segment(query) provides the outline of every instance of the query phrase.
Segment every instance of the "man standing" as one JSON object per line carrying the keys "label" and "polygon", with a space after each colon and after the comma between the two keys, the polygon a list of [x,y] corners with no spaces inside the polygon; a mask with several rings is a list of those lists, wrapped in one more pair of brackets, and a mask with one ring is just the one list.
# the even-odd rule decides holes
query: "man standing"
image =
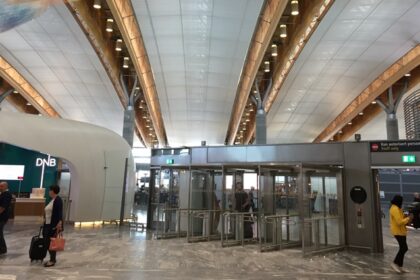
{"label": "man standing", "polygon": [[8,190],[8,183],[6,182],[1,182],[0,185],[0,255],[6,254],[7,252],[7,248],[3,233],[4,227],[8,220],[9,216],[9,210],[12,197],[9,191]]}

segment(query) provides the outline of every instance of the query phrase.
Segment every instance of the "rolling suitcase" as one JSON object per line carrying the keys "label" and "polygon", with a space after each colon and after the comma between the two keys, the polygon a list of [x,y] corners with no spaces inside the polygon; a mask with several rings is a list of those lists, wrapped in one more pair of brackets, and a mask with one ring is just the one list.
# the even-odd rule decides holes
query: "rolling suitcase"
{"label": "rolling suitcase", "polygon": [[42,236],[41,238],[41,232],[43,227],[41,225],[40,230],[38,235],[32,237],[29,252],[29,256],[31,260],[31,262],[35,260],[40,260],[42,261],[46,256],[47,252],[47,248],[45,240]]}

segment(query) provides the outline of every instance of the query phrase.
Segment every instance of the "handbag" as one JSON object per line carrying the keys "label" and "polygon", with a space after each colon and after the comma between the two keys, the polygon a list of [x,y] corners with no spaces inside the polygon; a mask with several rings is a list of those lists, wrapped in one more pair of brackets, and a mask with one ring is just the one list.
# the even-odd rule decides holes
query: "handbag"
{"label": "handbag", "polygon": [[51,251],[63,251],[65,246],[65,238],[64,240],[63,235],[60,231],[60,233],[57,233],[56,237],[52,237],[50,240],[50,244],[49,249]]}

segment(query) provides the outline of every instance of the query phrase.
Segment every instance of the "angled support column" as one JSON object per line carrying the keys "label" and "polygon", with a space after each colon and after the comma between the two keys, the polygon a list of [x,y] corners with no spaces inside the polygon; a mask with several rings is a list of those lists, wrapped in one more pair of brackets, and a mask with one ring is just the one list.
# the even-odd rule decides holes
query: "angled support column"
{"label": "angled support column", "polygon": [[137,87],[138,81],[137,76],[136,76],[133,87],[132,88],[131,93],[129,93],[127,87],[121,73],[120,77],[120,81],[123,88],[123,91],[128,101],[128,104],[124,111],[123,135],[123,137],[127,142],[131,148],[133,147],[133,143],[135,126],[135,117],[134,106],[135,102],[139,95],[138,93],[137,95]]}
{"label": "angled support column", "polygon": [[[263,104],[261,95],[258,84],[259,84],[257,78],[255,81],[256,96],[252,95],[251,96],[252,101],[255,103],[257,110],[255,117],[256,118],[255,123],[256,125],[255,144],[267,144],[267,132],[266,117],[266,113]],[[268,86],[265,94],[267,94],[271,89],[272,84],[272,80],[270,78],[270,82]]]}
{"label": "angled support column", "polygon": [[407,91],[408,86],[408,82],[406,81],[402,90],[397,96],[398,97],[394,98],[392,87],[388,88],[388,104],[385,104],[382,100],[378,99],[376,101],[379,106],[385,111],[387,115],[386,122],[387,136],[387,140],[399,140],[399,132],[398,127],[397,110],[398,106],[403,96]]}
{"label": "angled support column", "polygon": [[11,89],[7,90],[0,94],[0,112],[1,110],[1,104],[13,91],[14,90]]}

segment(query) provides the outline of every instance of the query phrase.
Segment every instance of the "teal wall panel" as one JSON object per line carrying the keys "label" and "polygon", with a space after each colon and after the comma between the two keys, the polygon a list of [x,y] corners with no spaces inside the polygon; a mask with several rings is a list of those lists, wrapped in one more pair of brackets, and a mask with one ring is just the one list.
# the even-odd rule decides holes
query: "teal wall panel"
{"label": "teal wall panel", "polygon": [[[39,187],[42,169],[42,166],[36,166],[36,159],[39,158],[47,159],[47,155],[37,152],[21,148],[11,145],[3,143],[0,143],[0,164],[15,165],[25,165],[24,179],[21,183],[21,193],[30,193],[33,187]],[[45,170],[44,181],[44,187],[47,188],[51,185],[57,183],[57,166],[51,167],[46,166]],[[9,190],[14,193],[17,193],[19,188],[19,181],[7,181],[9,184]],[[48,194],[45,195],[48,197]]]}

